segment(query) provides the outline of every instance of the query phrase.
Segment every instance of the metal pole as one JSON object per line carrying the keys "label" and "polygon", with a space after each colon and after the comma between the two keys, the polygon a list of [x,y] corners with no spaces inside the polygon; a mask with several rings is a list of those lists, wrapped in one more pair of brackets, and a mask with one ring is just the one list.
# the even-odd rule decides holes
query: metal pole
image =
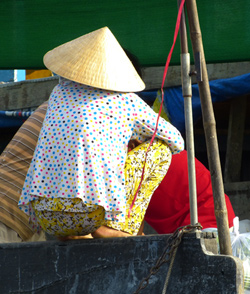
{"label": "metal pole", "polygon": [[[196,180],[195,167],[194,137],[193,132],[193,126],[192,103],[192,90],[190,72],[190,55],[188,51],[187,33],[186,30],[185,13],[183,8],[181,19],[180,28],[181,57],[181,64],[182,86],[182,91],[184,99],[185,124],[186,136],[186,145],[188,160],[188,167],[189,189],[190,215],[190,220],[192,226],[198,223],[197,200]],[[181,0],[178,0],[178,6],[180,6]]]}
{"label": "metal pole", "polygon": [[[220,254],[232,255],[232,250],[228,222],[227,210],[225,200],[219,153],[215,121],[209,84],[205,59],[201,33],[198,16],[196,0],[186,0],[186,5],[192,46],[196,64],[200,64],[201,68],[200,74],[197,76],[202,77],[197,80],[199,89],[201,104],[203,119],[203,123],[205,134],[207,148],[209,167],[211,175],[212,184],[214,201],[215,213],[217,224],[220,249]],[[198,60],[197,56],[201,56]]]}

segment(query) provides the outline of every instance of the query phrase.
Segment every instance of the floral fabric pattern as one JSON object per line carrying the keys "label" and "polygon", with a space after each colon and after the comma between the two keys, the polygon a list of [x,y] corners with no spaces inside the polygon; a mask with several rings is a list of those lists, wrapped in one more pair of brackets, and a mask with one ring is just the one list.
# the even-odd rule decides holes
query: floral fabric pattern
{"label": "floral fabric pattern", "polygon": [[128,217],[129,210],[139,186],[141,178],[141,172],[143,168],[145,160],[145,154],[150,142],[145,142],[129,152],[126,160],[125,169],[126,195],[126,215],[125,222],[119,221],[109,221],[105,220],[105,212],[103,206],[88,205],[84,205],[80,199],[65,199],[53,198],[55,199],[40,198],[32,202],[32,206],[36,214],[39,223],[45,232],[57,236],[86,235],[94,232],[100,225],[105,225],[120,231],[124,231],[133,235],[137,235],[144,217],[152,195],[164,177],[170,165],[172,154],[166,143],[159,140],[155,139],[147,155],[147,159],[144,172],[144,176],[141,187],[136,198],[136,200],[132,208],[130,217]]}

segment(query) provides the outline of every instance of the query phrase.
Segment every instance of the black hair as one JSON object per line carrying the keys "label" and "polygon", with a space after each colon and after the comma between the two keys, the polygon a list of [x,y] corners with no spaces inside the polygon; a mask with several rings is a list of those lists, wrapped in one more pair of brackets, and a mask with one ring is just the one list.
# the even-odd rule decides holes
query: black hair
{"label": "black hair", "polygon": [[141,66],[137,57],[128,50],[123,48],[123,49],[130,60],[135,68],[139,76],[142,78],[142,75]]}

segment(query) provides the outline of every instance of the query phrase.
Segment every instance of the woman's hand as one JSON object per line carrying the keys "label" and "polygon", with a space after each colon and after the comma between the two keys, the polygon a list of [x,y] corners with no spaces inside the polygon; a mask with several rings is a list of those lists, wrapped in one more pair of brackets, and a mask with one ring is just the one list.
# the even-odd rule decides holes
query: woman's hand
{"label": "woman's hand", "polygon": [[135,148],[143,142],[137,139],[131,139],[128,144],[128,149],[131,150]]}

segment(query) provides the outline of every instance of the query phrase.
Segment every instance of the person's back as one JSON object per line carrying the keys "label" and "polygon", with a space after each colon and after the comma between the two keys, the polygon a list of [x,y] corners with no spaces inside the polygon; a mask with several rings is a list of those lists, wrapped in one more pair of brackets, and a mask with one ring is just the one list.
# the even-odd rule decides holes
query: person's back
{"label": "person's back", "polygon": [[[104,27],[59,46],[46,53],[44,57],[44,65],[62,78],[50,95],[47,112],[30,167],[28,171],[18,205],[28,215],[38,230],[42,229],[51,235],[59,237],[83,237],[90,234],[94,237],[108,237],[115,232],[120,236],[137,235],[140,230],[141,224],[147,206],[156,187],[166,173],[171,160],[171,154],[183,150],[184,142],[178,130],[157,115],[141,98],[134,93],[144,89],[145,85],[116,39],[108,28]],[[147,143],[152,145],[148,153],[148,172],[155,176],[144,178],[141,187],[136,195],[135,174],[139,170],[138,183],[141,178]],[[139,134],[144,143],[131,154],[127,154],[127,146],[134,133]],[[151,143],[150,139],[155,134],[155,140]],[[154,183],[145,183],[154,179]],[[131,192],[126,188],[131,185]],[[145,202],[144,207],[139,201]],[[134,168],[136,162],[138,168]],[[159,127],[155,130],[157,123]],[[139,206],[137,210],[136,201]]]}
{"label": "person's back", "polygon": [[[185,150],[180,153],[172,156],[172,161],[168,172],[161,183],[152,196],[150,203],[145,216],[145,220],[159,233],[164,234],[169,233],[173,233],[178,227],[188,225],[190,224],[190,211],[189,198],[188,175],[187,153]],[[210,172],[201,162],[195,159],[196,173],[197,193],[198,221],[200,222],[204,229],[217,227],[214,209],[213,194],[212,189]],[[231,203],[227,195],[225,197],[228,213],[229,227],[233,227],[233,220],[235,216]]]}

